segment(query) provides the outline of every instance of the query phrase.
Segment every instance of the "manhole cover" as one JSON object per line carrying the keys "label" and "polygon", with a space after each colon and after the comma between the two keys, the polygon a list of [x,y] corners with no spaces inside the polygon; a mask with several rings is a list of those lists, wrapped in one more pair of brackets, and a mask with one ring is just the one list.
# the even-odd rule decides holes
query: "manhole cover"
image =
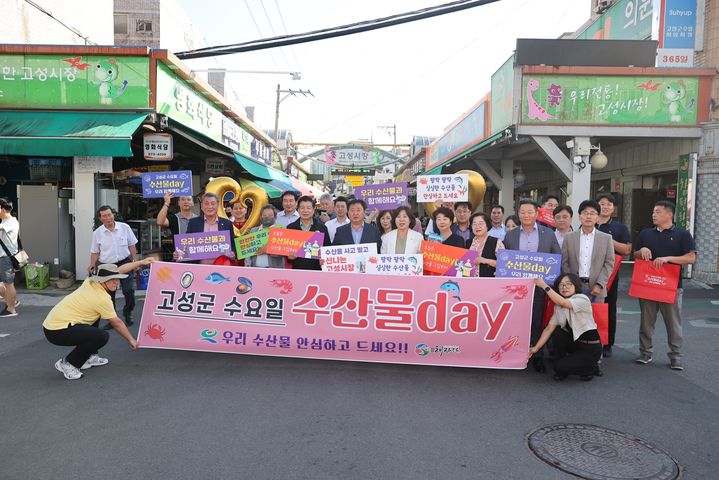
{"label": "manhole cover", "polygon": [[671,456],[641,439],[624,433],[596,426],[576,424],[556,424],[540,428],[530,433],[528,437],[529,448],[543,461],[561,470],[585,479],[609,480],[636,479],[647,480],[666,480],[679,478],[680,466]]}

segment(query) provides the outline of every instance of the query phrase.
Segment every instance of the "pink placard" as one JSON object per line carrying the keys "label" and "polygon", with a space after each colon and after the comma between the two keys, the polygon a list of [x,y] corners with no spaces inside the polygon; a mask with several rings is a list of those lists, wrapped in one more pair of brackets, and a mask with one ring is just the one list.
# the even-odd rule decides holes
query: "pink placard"
{"label": "pink placard", "polygon": [[465,278],[372,276],[369,283],[364,275],[353,274],[154,262],[152,268],[138,337],[141,347],[339,360],[449,366],[518,369],[526,368],[534,285],[532,279]]}

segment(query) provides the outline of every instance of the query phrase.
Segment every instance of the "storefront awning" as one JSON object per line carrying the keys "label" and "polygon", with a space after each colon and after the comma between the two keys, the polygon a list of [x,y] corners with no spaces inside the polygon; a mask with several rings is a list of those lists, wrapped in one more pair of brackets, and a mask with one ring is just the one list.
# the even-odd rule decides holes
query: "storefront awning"
{"label": "storefront awning", "polygon": [[277,180],[288,183],[289,181],[289,176],[281,171],[246,157],[238,153],[234,153],[234,156],[237,163],[251,175],[263,180]]}
{"label": "storefront awning", "polygon": [[493,135],[492,135],[473,146],[463,151],[439,165],[426,172],[425,171],[425,175],[434,175],[441,174],[443,168],[448,166],[455,161],[460,158],[470,154],[478,150],[500,138],[504,135],[504,130]]}
{"label": "storefront awning", "polygon": [[250,186],[255,186],[260,188],[264,190],[268,195],[270,199],[278,199],[282,194],[284,190],[278,188],[268,183],[264,182],[260,180],[251,180],[243,178],[238,179],[240,186],[244,189]]}
{"label": "storefront awning", "polygon": [[32,156],[132,156],[130,141],[133,134],[148,115],[135,113],[75,112],[15,112],[5,111],[0,113],[0,154]]}

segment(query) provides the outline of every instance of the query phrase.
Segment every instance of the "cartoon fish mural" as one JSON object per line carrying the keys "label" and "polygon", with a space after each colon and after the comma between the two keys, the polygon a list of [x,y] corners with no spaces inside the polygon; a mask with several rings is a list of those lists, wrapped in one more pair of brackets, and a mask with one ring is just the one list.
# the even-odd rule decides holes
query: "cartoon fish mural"
{"label": "cartoon fish mural", "polygon": [[215,272],[213,272],[204,279],[209,283],[217,285],[226,282],[230,282],[231,280],[230,278],[226,277],[219,273]]}
{"label": "cartoon fish mural", "polygon": [[451,281],[446,281],[440,286],[440,290],[446,291],[453,295],[451,296],[461,301],[460,294],[460,288],[457,282]]}

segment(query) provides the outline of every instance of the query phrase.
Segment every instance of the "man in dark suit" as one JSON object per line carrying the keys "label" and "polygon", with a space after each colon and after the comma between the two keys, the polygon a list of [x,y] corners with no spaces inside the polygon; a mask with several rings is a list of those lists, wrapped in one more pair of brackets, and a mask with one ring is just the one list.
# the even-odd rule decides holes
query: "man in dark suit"
{"label": "man in dark suit", "polygon": [[356,199],[349,202],[348,207],[348,216],[351,222],[337,228],[334,240],[332,245],[348,245],[364,243],[376,243],[378,253],[381,248],[381,236],[376,226],[372,223],[365,222],[365,215],[366,205],[364,201],[360,199]]}
{"label": "man in dark suit", "polygon": [[[215,231],[230,231],[230,244],[234,247],[234,229],[231,221],[218,216],[218,210],[220,203],[219,197],[215,193],[208,192],[203,195],[201,205],[202,215],[189,220],[186,233],[197,233]],[[234,251],[230,250],[226,255],[231,258],[235,257]],[[212,264],[214,260],[201,260],[200,263]]]}
{"label": "man in dark suit", "polygon": [[[521,223],[520,227],[506,232],[504,243],[506,249],[533,252],[561,254],[562,252],[553,230],[537,223],[538,205],[531,199],[520,199],[518,214]],[[535,345],[541,335],[545,304],[546,292],[535,286],[532,313],[530,345]],[[546,372],[542,357],[535,355],[532,359],[532,363],[536,372]]]}

